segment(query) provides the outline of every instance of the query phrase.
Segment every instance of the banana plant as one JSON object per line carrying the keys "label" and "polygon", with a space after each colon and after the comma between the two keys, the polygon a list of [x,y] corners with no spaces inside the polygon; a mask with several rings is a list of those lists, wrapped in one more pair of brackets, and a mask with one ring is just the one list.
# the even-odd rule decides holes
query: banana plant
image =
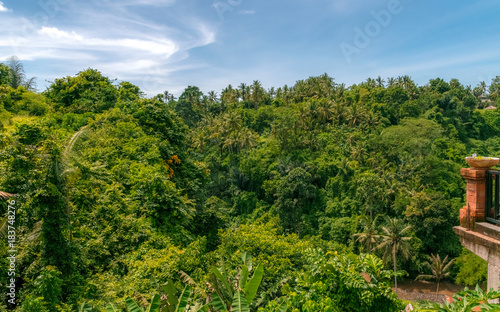
{"label": "banana plant", "polygon": [[211,295],[212,301],[209,303],[210,307],[220,312],[248,312],[250,311],[249,307],[255,297],[263,277],[263,267],[259,264],[255,270],[252,277],[249,279],[249,272],[252,268],[252,264],[251,257],[243,252],[242,257],[243,264],[239,268],[238,277],[235,281],[231,282],[227,273],[224,267],[219,269],[215,267],[212,268],[212,273],[210,278],[213,291]]}
{"label": "banana plant", "polygon": [[106,308],[106,312],[118,312],[121,310],[117,310],[119,309],[112,303],[109,303],[107,307]]}
{"label": "banana plant", "polygon": [[189,312],[208,311],[208,304],[205,304],[198,302],[191,305],[188,301],[193,293],[192,286],[197,286],[194,282],[188,275],[181,271],[183,277],[185,281],[190,280],[181,293],[178,298],[176,296],[177,290],[172,280],[169,279],[168,282],[160,287],[160,290],[162,294],[161,305],[161,312]]}
{"label": "banana plant", "polygon": [[[127,308],[129,312],[160,312],[160,302],[161,302],[159,294],[155,294],[152,298],[150,303],[146,310],[138,305],[134,300],[129,297],[127,297],[125,301],[126,301]],[[106,309],[109,311],[114,311],[112,310]]]}
{"label": "banana plant", "polygon": [[93,309],[92,305],[88,304],[90,303],[84,302],[80,305],[79,312],[91,312]]}
{"label": "banana plant", "polygon": [[169,280],[167,283],[161,286],[161,290],[163,294],[161,302],[161,306],[162,312],[183,312],[187,311],[188,307],[188,301],[192,293],[190,285],[186,285],[179,297],[176,297],[176,288],[172,280]]}

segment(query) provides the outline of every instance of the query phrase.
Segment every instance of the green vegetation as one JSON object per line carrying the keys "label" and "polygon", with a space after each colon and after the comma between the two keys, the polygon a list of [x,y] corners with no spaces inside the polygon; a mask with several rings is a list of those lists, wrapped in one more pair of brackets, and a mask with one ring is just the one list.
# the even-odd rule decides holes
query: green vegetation
{"label": "green vegetation", "polygon": [[469,290],[467,287],[459,293],[454,295],[451,302],[445,302],[444,304],[430,303],[420,305],[418,311],[429,312],[433,311],[444,312],[458,312],[487,311],[499,311],[500,304],[492,304],[488,303],[488,300],[492,300],[500,298],[500,292],[492,290],[485,292],[478,286],[473,290]]}
{"label": "green vegetation", "polygon": [[[117,83],[91,68],[75,76],[57,79],[42,93],[35,92],[16,59],[0,67],[0,190],[16,194],[16,311],[305,311],[399,311],[405,307],[391,290],[398,276],[428,274],[424,267],[430,253],[457,258],[463,250],[451,227],[458,224],[458,212],[464,202],[465,183],[458,170],[466,165],[464,156],[474,154],[497,156],[500,151],[500,113],[495,110],[482,111],[481,93],[454,80],[433,79],[426,86],[416,86],[409,77],[370,80],[348,87],[325,75],[301,80],[291,87],[264,89],[258,81],[206,94],[190,85],[178,99],[168,92],[147,99],[139,88],[127,82]],[[484,274],[467,281],[468,255],[462,253],[451,276],[466,284],[484,281]],[[0,276],[7,277],[7,241],[3,232],[0,242]],[[491,100],[498,104],[498,77],[489,88]],[[3,291],[0,311],[11,308]],[[7,203],[0,204],[0,215],[7,218]]]}
{"label": "green vegetation", "polygon": [[452,263],[453,265],[453,260],[448,261],[448,256],[441,260],[439,254],[436,256],[431,254],[430,258],[430,262],[426,262],[425,264],[430,270],[432,274],[424,274],[420,275],[415,279],[434,279],[437,281],[436,292],[436,297],[439,291],[439,284],[441,280],[450,276],[450,271]]}

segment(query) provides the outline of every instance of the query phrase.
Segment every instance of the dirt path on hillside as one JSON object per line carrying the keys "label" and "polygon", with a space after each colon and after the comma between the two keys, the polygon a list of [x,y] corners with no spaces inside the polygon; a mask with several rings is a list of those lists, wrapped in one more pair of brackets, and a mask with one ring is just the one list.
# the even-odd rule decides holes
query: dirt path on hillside
{"label": "dirt path on hillside", "polygon": [[436,282],[424,281],[405,280],[401,282],[398,282],[398,298],[413,301],[423,300],[427,300],[436,302],[443,303],[445,299],[445,296],[451,296],[456,293],[464,289],[464,286],[458,285],[448,282],[440,282],[440,289],[438,294],[436,298]]}

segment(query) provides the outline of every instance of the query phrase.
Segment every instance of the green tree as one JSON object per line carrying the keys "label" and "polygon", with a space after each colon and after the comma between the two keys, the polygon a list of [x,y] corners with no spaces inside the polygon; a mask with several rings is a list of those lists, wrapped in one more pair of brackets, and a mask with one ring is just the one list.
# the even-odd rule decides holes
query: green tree
{"label": "green tree", "polygon": [[463,285],[472,287],[474,285],[486,285],[488,270],[488,263],[484,260],[470,251],[464,248],[462,252],[459,257],[455,259],[455,264],[458,268],[458,272],[456,276],[456,283]]}
{"label": "green tree", "polygon": [[362,244],[364,250],[370,255],[376,243],[376,239],[378,236],[378,228],[376,222],[378,218],[371,219],[366,216],[361,216],[360,223],[362,227],[363,232],[352,235],[357,238],[356,241]]}
{"label": "green tree", "polygon": [[292,170],[286,176],[281,179],[279,186],[277,190],[276,209],[281,220],[283,226],[286,231],[296,233],[300,235],[304,233],[305,229],[304,216],[312,213],[314,208],[315,201],[317,201],[317,189],[312,183],[312,175],[302,168],[299,167]]}
{"label": "green tree", "polygon": [[486,293],[477,285],[474,290],[470,290],[466,287],[463,291],[453,295],[452,302],[447,301],[443,304],[435,303],[426,303],[418,305],[419,311],[432,312],[430,311],[445,312],[461,312],[484,311],[500,311],[500,304],[491,304],[486,302],[500,298],[500,292],[492,289]]}
{"label": "green tree", "polygon": [[394,312],[403,310],[404,306],[391,289],[390,284],[390,271],[384,269],[383,261],[373,255],[364,255],[360,256],[345,254],[340,254],[336,252],[325,254],[319,249],[307,249],[308,263],[305,270],[298,276],[297,286],[293,288],[288,285],[282,287],[283,297],[270,303],[258,311],[265,312],[292,311],[327,311],[331,312],[344,311],[358,311],[362,312],[381,311]]}
{"label": "green tree", "polygon": [[10,72],[10,70],[8,66],[4,64],[0,63],[0,85],[8,85],[10,80],[9,78]]}
{"label": "green tree", "polygon": [[12,56],[8,59],[9,75],[9,84],[12,88],[16,89],[24,84],[26,77],[23,64],[20,61],[16,56]]}
{"label": "green tree", "polygon": [[388,255],[392,255],[393,268],[396,293],[397,293],[397,254],[401,255],[405,259],[409,258],[412,248],[409,242],[413,238],[406,235],[411,231],[411,226],[405,224],[403,220],[395,218],[386,217],[386,224],[382,228],[383,234],[379,236],[382,242],[375,248],[384,250],[384,259],[387,259]]}
{"label": "green tree", "polygon": [[175,105],[175,111],[184,121],[191,128],[201,120],[203,114],[206,113],[206,109],[202,106],[202,102],[203,94],[198,87],[194,86],[188,86],[181,95]]}
{"label": "green tree", "polygon": [[77,76],[73,77],[68,76],[64,78],[56,79],[47,89],[44,93],[47,98],[54,106],[56,110],[64,112],[84,113],[87,112],[100,113],[115,106],[119,95],[118,89],[111,83],[110,79],[104,76],[97,70],[88,68],[86,71],[79,72]]}
{"label": "green tree", "polygon": [[493,78],[488,89],[491,100],[496,101],[496,100],[499,96],[500,92],[500,76],[495,76],[497,77]]}
{"label": "green tree", "polygon": [[448,255],[443,259],[441,259],[438,253],[436,257],[432,253],[430,257],[430,262],[425,262],[424,265],[430,269],[431,273],[430,275],[424,274],[417,276],[416,280],[421,279],[432,279],[436,280],[437,284],[436,291],[436,299],[439,291],[439,284],[441,280],[450,276],[450,270],[453,263],[454,259],[448,261]]}

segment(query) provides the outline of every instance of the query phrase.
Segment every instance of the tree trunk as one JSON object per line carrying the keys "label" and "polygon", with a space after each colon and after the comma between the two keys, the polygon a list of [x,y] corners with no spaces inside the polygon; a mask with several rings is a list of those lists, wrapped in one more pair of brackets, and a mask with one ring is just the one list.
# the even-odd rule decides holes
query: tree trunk
{"label": "tree trunk", "polygon": [[394,275],[395,281],[395,292],[397,295],[397,280],[396,271],[397,273],[396,268],[396,244],[394,244],[393,249],[393,253],[392,251],[393,257],[394,271],[395,277]]}
{"label": "tree trunk", "polygon": [[436,295],[436,300],[438,298],[439,286],[439,280],[437,280],[437,284]]}

